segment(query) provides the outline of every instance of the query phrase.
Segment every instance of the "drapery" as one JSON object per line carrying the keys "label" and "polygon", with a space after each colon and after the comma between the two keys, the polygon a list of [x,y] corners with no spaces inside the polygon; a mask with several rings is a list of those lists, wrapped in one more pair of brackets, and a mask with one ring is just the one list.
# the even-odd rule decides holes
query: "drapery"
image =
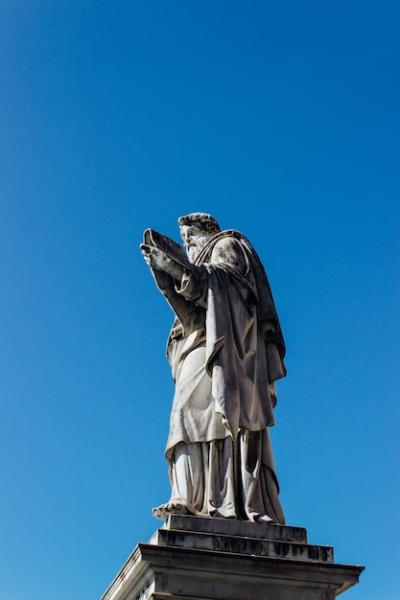
{"label": "drapery", "polygon": [[278,496],[278,485],[267,427],[274,424],[273,408],[276,403],[274,381],[284,375],[284,344],[269,285],[261,263],[248,241],[236,232],[228,231],[215,235],[202,251],[192,269],[188,269],[179,283],[155,273],[157,282],[176,313],[176,319],[168,342],[168,355],[175,382],[175,393],[171,414],[169,436],[166,451],[172,489],[169,505],[192,513],[246,519],[285,522]]}

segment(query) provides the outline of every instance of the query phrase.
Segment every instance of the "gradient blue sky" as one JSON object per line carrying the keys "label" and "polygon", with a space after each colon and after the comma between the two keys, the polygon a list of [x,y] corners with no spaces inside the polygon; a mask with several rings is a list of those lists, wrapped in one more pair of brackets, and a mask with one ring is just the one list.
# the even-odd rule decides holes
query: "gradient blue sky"
{"label": "gradient blue sky", "polygon": [[398,324],[399,142],[399,2],[311,1],[254,2],[184,1],[4,0],[0,2],[0,114],[1,292],[0,543],[0,597],[9,600],[97,600],[137,542],[147,540],[158,525],[149,509],[168,498],[169,489],[163,454],[173,387],[163,352],[172,314],[157,291],[138,250],[143,229],[150,226],[177,238],[177,216],[195,210],[211,211],[225,228],[238,228],[250,238],[262,258],[270,278],[288,346],[288,377],[280,385],[273,441],[288,523],[308,527],[311,542],[334,545],[338,562],[366,564],[360,585],[346,593],[347,600],[397,600],[399,551],[398,402],[399,328]]}

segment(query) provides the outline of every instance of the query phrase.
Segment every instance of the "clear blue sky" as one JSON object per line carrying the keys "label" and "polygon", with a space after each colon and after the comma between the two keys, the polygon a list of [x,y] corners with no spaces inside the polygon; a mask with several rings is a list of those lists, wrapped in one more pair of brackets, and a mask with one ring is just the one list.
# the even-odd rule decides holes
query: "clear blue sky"
{"label": "clear blue sky", "polygon": [[225,228],[238,228],[250,238],[263,259],[271,281],[288,347],[288,378],[279,384],[279,403],[273,441],[288,523],[308,527],[311,542],[335,545],[337,561],[367,565],[360,585],[344,595],[349,600],[398,600],[399,410],[398,248],[400,179],[399,4],[394,1],[283,2],[31,0],[3,0],[0,5],[1,328],[0,501],[0,597],[9,600],[97,600],[138,541],[146,541],[157,526],[150,509],[168,498],[169,488],[163,455],[173,388],[164,350],[172,314],[157,291],[138,250],[143,230],[150,226],[177,238],[176,217],[193,210],[211,211]]}

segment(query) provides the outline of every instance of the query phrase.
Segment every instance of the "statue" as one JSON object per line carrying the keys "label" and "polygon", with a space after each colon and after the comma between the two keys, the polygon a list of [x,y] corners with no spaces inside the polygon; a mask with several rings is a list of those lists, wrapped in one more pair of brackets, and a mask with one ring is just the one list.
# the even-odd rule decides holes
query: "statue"
{"label": "statue", "polygon": [[167,354],[175,383],[175,387],[166,452],[172,493],[169,501],[152,510],[155,516],[165,519],[171,514],[186,514],[264,522],[285,523],[284,516],[278,497],[279,491],[268,430],[274,423],[273,409],[276,403],[275,381],[287,375],[284,364],[285,346],[270,287],[263,267],[253,247],[241,233],[233,230],[221,231],[215,219],[209,214],[193,213],[179,219],[180,232],[186,251],[176,242],[152,230],[146,230],[141,250],[159,288],[173,309],[176,318],[169,336]]}

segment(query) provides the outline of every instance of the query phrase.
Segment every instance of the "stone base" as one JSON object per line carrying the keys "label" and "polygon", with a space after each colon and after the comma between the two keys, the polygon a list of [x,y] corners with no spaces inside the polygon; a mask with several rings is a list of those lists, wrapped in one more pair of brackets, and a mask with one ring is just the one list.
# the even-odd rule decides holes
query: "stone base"
{"label": "stone base", "polygon": [[221,519],[172,515],[164,526],[156,531],[148,544],[139,544],[104,595],[101,600],[310,600],[331,600],[358,582],[363,566],[334,564],[332,547],[307,544],[307,534],[304,528]]}

